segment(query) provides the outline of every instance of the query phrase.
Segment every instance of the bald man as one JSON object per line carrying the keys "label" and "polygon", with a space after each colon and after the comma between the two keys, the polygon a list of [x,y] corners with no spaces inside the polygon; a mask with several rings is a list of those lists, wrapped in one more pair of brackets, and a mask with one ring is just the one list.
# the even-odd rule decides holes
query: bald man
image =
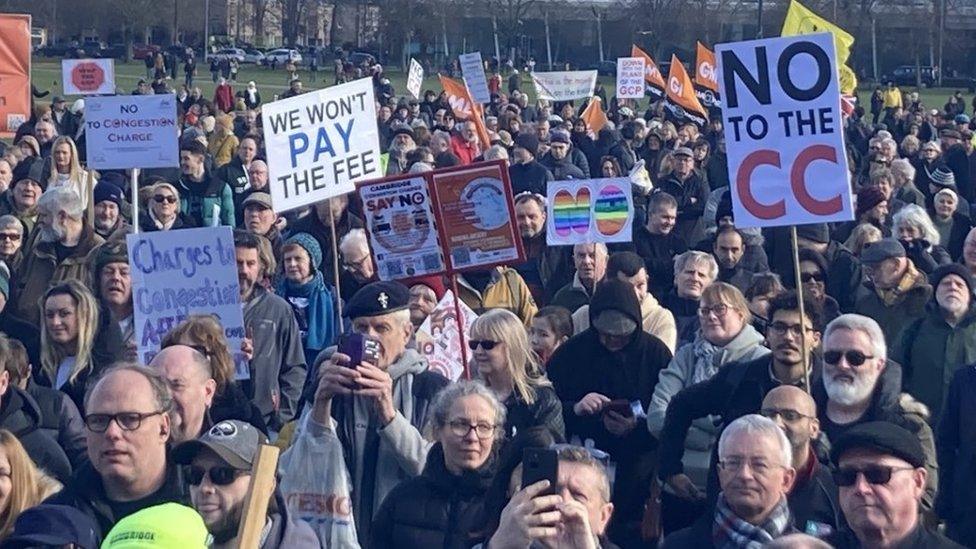
{"label": "bald man", "polygon": [[838,490],[827,467],[818,461],[813,444],[820,434],[815,402],[809,394],[796,386],[782,385],[770,391],[763,400],[761,414],[773,420],[785,432],[793,451],[793,467],[796,471],[796,479],[788,497],[789,506],[797,529],[804,533],[820,538],[826,538],[844,524],[843,514],[838,502]]}
{"label": "bald man", "polygon": [[172,422],[172,439],[177,443],[195,439],[204,432],[208,422],[207,411],[211,406],[217,389],[209,359],[199,351],[186,345],[174,345],[161,350],[152,360],[149,366],[158,370],[166,381],[172,393],[174,406],[171,416]]}

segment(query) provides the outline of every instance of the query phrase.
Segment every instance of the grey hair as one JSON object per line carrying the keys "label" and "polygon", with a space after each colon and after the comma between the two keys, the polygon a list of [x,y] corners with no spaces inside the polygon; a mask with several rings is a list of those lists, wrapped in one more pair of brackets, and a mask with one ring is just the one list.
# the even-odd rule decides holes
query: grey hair
{"label": "grey hair", "polygon": [[909,160],[902,158],[891,161],[890,170],[894,177],[894,182],[896,185],[900,181],[907,183],[915,181],[914,180],[916,170]]}
{"label": "grey hair", "polygon": [[494,145],[485,151],[484,155],[484,160],[509,159],[508,151],[503,147],[499,145]]}
{"label": "grey hair", "polygon": [[107,369],[94,381],[89,384],[85,393],[83,404],[86,412],[92,395],[100,383],[114,373],[124,371],[134,372],[144,377],[150,384],[157,410],[171,414],[173,410],[173,400],[171,391],[166,380],[158,370],[138,363],[130,362],[118,362]]}
{"label": "grey hair", "polygon": [[905,225],[912,226],[919,228],[923,234],[924,239],[928,241],[931,245],[938,245],[940,241],[940,237],[938,232],[925,209],[916,204],[908,204],[896,213],[893,218],[893,228],[897,228]]}
{"label": "grey hair", "polygon": [[499,441],[506,435],[504,427],[507,411],[505,406],[492,391],[479,380],[461,380],[446,387],[437,393],[431,405],[431,412],[427,428],[428,434],[432,439],[435,430],[446,426],[450,419],[449,415],[451,408],[458,399],[468,396],[479,396],[490,405],[494,413],[494,422],[496,426],[494,438]]}
{"label": "grey hair", "polygon": [[352,246],[356,246],[360,249],[369,252],[369,247],[365,230],[361,228],[354,229],[351,229],[346,235],[341,238],[339,245],[340,252],[345,250]]}
{"label": "grey hair", "polygon": [[578,247],[593,245],[595,250],[602,253],[604,257],[609,257],[608,249],[605,243],[599,242],[594,243],[582,243],[574,245],[573,251],[574,256]]}
{"label": "grey hair", "polygon": [[778,443],[780,450],[781,466],[792,467],[792,448],[789,441],[784,432],[777,424],[770,419],[758,414],[749,414],[738,418],[729,424],[723,431],[719,440],[718,447],[719,459],[723,458],[730,438],[740,435],[764,435],[774,438]]}
{"label": "grey hair", "polygon": [[869,317],[857,314],[849,313],[839,316],[829,323],[824,331],[822,341],[826,342],[833,332],[840,330],[860,331],[866,335],[872,346],[872,352],[876,358],[887,359],[887,352],[884,333],[876,321]]}
{"label": "grey hair", "polygon": [[14,216],[9,214],[0,216],[0,230],[12,228],[16,229],[18,233],[22,238],[24,230],[24,227],[21,221]]}
{"label": "grey hair", "polygon": [[42,194],[37,203],[38,210],[44,211],[53,214],[63,211],[69,217],[73,219],[82,219],[85,209],[83,202],[76,191],[68,187],[55,187],[48,190]]}
{"label": "grey hair", "polygon": [[611,490],[609,476],[604,464],[593,456],[586,448],[578,446],[568,445],[560,445],[557,450],[558,460],[563,462],[572,463],[588,466],[595,470],[600,478],[600,491],[605,503],[611,500]]}
{"label": "grey hair", "polygon": [[431,165],[421,161],[417,161],[412,164],[409,169],[407,173],[412,174],[424,173],[432,171],[435,169]]}
{"label": "grey hair", "polygon": [[708,274],[709,278],[713,281],[717,278],[719,269],[716,261],[712,255],[704,252],[694,250],[690,250],[678,255],[674,260],[674,274],[676,276],[682,272],[688,264],[698,265],[703,264],[707,266]]}

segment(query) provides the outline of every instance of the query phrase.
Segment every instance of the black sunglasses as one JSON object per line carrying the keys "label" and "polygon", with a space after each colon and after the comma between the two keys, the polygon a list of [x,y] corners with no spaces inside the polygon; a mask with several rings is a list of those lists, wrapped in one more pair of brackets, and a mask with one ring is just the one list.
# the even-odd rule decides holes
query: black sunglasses
{"label": "black sunglasses", "polygon": [[187,481],[190,485],[197,486],[202,483],[204,476],[209,476],[210,480],[214,485],[221,486],[225,486],[233,483],[242,471],[228,466],[217,466],[207,469],[197,466],[187,466],[185,473]]}
{"label": "black sunglasses", "polygon": [[913,467],[871,466],[863,469],[847,468],[838,469],[832,472],[832,476],[836,485],[840,487],[848,487],[853,486],[857,481],[858,474],[863,474],[865,479],[869,484],[876,485],[883,485],[889,482],[894,472],[901,471],[914,470]]}
{"label": "black sunglasses", "polygon": [[177,202],[177,197],[170,195],[154,195],[153,198],[155,202],[160,203],[168,203],[173,204]]}
{"label": "black sunglasses", "polygon": [[489,351],[493,349],[499,342],[488,340],[468,340],[468,345],[471,350],[474,351],[480,346],[485,350]]}
{"label": "black sunglasses", "polygon": [[820,282],[824,280],[824,275],[818,272],[819,273],[801,273],[801,281],[805,283],[811,282],[815,281]]}
{"label": "black sunglasses", "polygon": [[842,357],[844,357],[849,365],[856,367],[860,366],[865,363],[868,359],[873,359],[874,355],[866,355],[858,350],[838,351],[831,350],[824,352],[823,357],[824,362],[831,365],[837,365]]}

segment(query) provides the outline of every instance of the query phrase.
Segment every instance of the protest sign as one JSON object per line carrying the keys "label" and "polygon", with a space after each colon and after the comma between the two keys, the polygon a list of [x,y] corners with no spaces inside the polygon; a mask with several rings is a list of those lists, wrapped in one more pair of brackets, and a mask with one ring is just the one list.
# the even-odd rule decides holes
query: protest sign
{"label": "protest sign", "polygon": [[660,99],[665,97],[665,90],[666,86],[662,75],[656,64],[649,55],[636,45],[632,45],[631,57],[639,57],[644,59],[645,67],[644,77],[646,86],[646,92],[652,97],[656,99]]}
{"label": "protest sign", "polygon": [[822,33],[790,37],[723,44],[718,47],[720,89],[724,103],[723,118],[734,212],[737,227],[765,227],[853,220],[852,198],[844,143],[836,58],[831,34]]}
{"label": "protest sign", "polygon": [[719,107],[717,73],[717,64],[715,58],[715,54],[700,42],[698,42],[696,60],[694,82],[695,92],[696,96],[704,107],[709,108]]}
{"label": "protest sign", "polygon": [[366,78],[344,84],[306,93],[262,106],[262,117],[269,169],[270,190],[276,212],[291,210],[355,190],[354,182],[381,176],[379,139],[374,92],[371,79]]}
{"label": "protest sign", "polygon": [[463,78],[467,85],[474,100],[478,103],[485,104],[490,102],[490,94],[488,88],[481,52],[474,52],[459,55],[459,60],[462,71]]}
{"label": "protest sign", "polygon": [[433,192],[439,231],[448,263],[448,270],[457,271],[520,261],[523,256],[520,237],[514,222],[514,209],[507,167],[504,160],[498,160],[430,173],[431,183],[429,187]]}
{"label": "protest sign", "polygon": [[132,282],[135,335],[140,363],[147,364],[159,350],[162,337],[191,314],[212,314],[218,318],[234,356],[236,379],[249,379],[248,363],[240,349],[245,333],[232,231],[230,227],[219,227],[130,234],[126,236]]}
{"label": "protest sign", "polygon": [[671,117],[681,123],[692,122],[703,128],[708,119],[707,112],[696,97],[692,82],[684,66],[676,56],[672,55],[666,91],[667,101],[665,107]]}
{"label": "protest sign", "polygon": [[567,101],[576,99],[587,98],[593,95],[597,78],[597,70],[588,71],[533,72],[531,74],[538,98],[553,101]]}
{"label": "protest sign", "polygon": [[462,353],[462,337],[458,330],[459,324],[464,326],[464,333],[470,333],[471,326],[478,316],[462,301],[458,299],[458,307],[461,312],[461,323],[458,322],[453,291],[448,290],[418,330],[417,337],[417,348],[427,360],[430,370],[440,373],[452,381],[457,381],[465,371],[464,357],[466,353]]}
{"label": "protest sign", "polygon": [[421,91],[424,74],[424,69],[415,59],[411,58],[410,63],[406,87],[408,91],[412,94],[414,98],[419,99]]}
{"label": "protest sign", "polygon": [[439,80],[446,95],[450,106],[457,120],[473,121],[484,151],[491,146],[490,137],[484,122],[482,105],[472,98],[470,90],[466,84],[438,74]]}
{"label": "protest sign", "polygon": [[31,115],[32,104],[31,99],[31,16],[23,14],[0,14],[0,137],[12,137],[20,126],[28,120]]}
{"label": "protest sign", "polygon": [[87,98],[85,110],[88,166],[97,169],[157,168],[177,167],[179,163],[178,135],[176,124],[176,97],[171,94],[157,95],[105,96]]}
{"label": "protest sign", "polygon": [[644,81],[645,71],[645,60],[641,57],[622,57],[617,59],[617,69],[616,96],[620,99],[640,99],[644,97],[645,93],[645,85]]}
{"label": "protest sign", "polygon": [[371,249],[376,265],[380,280],[392,280],[444,272],[446,268],[434,218],[427,181],[421,174],[359,185],[358,189],[364,208]]}
{"label": "protest sign", "polygon": [[547,188],[547,244],[552,246],[599,242],[611,243],[632,241],[633,203],[631,184],[629,178],[609,178],[605,179],[577,180],[550,182]]}
{"label": "protest sign", "polygon": [[116,93],[115,82],[114,59],[107,58],[103,59],[62,59],[62,82],[64,95],[87,95],[96,94],[103,95]]}

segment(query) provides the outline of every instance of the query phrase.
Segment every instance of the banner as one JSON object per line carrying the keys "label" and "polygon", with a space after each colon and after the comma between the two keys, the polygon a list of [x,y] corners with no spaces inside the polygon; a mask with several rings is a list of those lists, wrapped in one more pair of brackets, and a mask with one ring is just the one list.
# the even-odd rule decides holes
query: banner
{"label": "banner", "polygon": [[706,109],[721,107],[718,96],[717,65],[714,53],[706,47],[699,40],[697,47],[694,84],[696,96]]}
{"label": "banner", "polygon": [[734,212],[737,227],[768,227],[853,220],[854,216],[843,130],[834,44],[830,34],[822,33],[785,38],[776,38],[718,45],[720,91],[724,100],[723,119]]}
{"label": "banner", "polygon": [[619,99],[642,99],[645,94],[644,73],[645,75],[645,60],[641,57],[622,57],[617,59],[616,97]]}
{"label": "banner", "polygon": [[424,76],[424,70],[420,63],[411,57],[410,63],[406,87],[408,91],[412,94],[414,98],[419,100]]}
{"label": "banner", "polygon": [[430,188],[434,195],[438,226],[448,262],[448,270],[457,271],[474,269],[501,264],[521,262],[523,258],[521,238],[514,221],[514,209],[506,161],[500,160],[430,173]]}
{"label": "banner", "polygon": [[834,44],[840,76],[840,87],[841,93],[851,95],[856,93],[857,85],[857,79],[855,73],[846,64],[855,40],[853,36],[835,24],[820,16],[797,1],[791,0],[781,33],[784,37],[828,32],[831,34]]}
{"label": "banner", "polygon": [[632,45],[631,57],[640,57],[644,59],[645,65],[645,73],[644,78],[648,95],[656,99],[661,99],[665,97],[665,92],[666,86],[662,75],[656,64],[650,56],[640,48],[635,45]]}
{"label": "banner", "polygon": [[62,87],[65,95],[110,95],[116,92],[115,82],[114,59],[108,58],[104,59],[62,59]]}
{"label": "banner", "polygon": [[212,314],[218,318],[226,336],[235,362],[236,379],[249,379],[248,362],[240,350],[245,333],[232,230],[229,226],[131,234],[126,236],[132,282],[135,334],[140,364],[148,364],[158,351],[163,337],[191,314]]}
{"label": "banner", "polygon": [[31,16],[24,14],[0,14],[0,137],[13,137],[18,128],[31,117]]}
{"label": "banner", "polygon": [[[437,372],[453,381],[457,381],[464,373],[461,345],[461,336],[459,332],[452,290],[448,290],[418,330],[416,339],[419,352],[427,359],[430,370]],[[471,326],[478,316],[462,301],[458,300],[465,334],[470,333]],[[469,365],[473,354],[468,352]],[[476,378],[477,372],[472,372],[472,378]]]}
{"label": "banner", "polygon": [[632,241],[632,226],[634,209],[630,178],[612,178],[550,182],[547,188],[547,228],[546,243],[551,246],[571,245],[598,242],[608,243],[627,242]]}
{"label": "banner", "polygon": [[491,147],[490,138],[484,123],[483,110],[481,104],[474,101],[466,84],[441,75],[438,76],[443,89],[447,93],[448,101],[457,120],[474,121],[483,150]]}
{"label": "banner", "polygon": [[372,253],[380,280],[392,280],[445,272],[446,268],[438,235],[426,178],[420,175],[359,185],[358,191],[363,204]]}
{"label": "banner", "polygon": [[597,70],[588,71],[535,72],[531,74],[538,98],[553,101],[569,101],[577,99],[588,98],[592,96],[595,88],[597,77]]}
{"label": "banner", "polygon": [[682,63],[676,56],[672,55],[666,92],[668,101],[666,107],[670,114],[680,122],[691,122],[703,127],[707,123],[708,114],[695,95],[693,85]]}
{"label": "banner", "polygon": [[490,102],[490,96],[481,53],[478,52],[459,55],[459,62],[462,72],[463,78],[474,100],[480,104],[486,104]]}
{"label": "banner", "polygon": [[375,98],[371,78],[359,80],[306,93],[262,106],[262,117],[267,154],[271,194],[275,211],[281,212],[316,203],[355,190],[355,181],[380,177],[380,150]]}
{"label": "banner", "polygon": [[175,94],[159,95],[97,96],[86,99],[85,117],[87,141],[87,162],[89,167],[96,169],[169,168],[179,166],[179,151],[176,121],[177,106]]}
{"label": "banner", "polygon": [[587,127],[587,133],[590,138],[595,140],[601,129],[607,124],[608,119],[601,105],[602,101],[598,96],[592,96],[587,106],[581,114],[581,118],[585,123]]}

